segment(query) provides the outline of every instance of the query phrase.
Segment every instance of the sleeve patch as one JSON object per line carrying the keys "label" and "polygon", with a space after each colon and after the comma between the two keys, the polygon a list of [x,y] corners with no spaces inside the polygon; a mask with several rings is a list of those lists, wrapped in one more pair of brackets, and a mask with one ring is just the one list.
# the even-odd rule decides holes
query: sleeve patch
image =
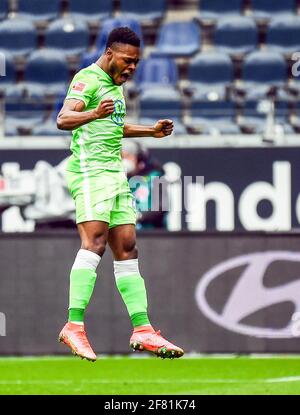
{"label": "sleeve patch", "polygon": [[87,85],[86,83],[80,82],[75,82],[72,87],[71,90],[74,91],[79,92],[83,92],[85,88]]}

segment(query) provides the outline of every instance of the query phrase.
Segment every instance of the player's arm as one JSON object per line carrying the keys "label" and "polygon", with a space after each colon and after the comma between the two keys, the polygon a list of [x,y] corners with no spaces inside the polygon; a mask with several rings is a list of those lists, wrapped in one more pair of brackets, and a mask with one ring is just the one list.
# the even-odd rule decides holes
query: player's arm
{"label": "player's arm", "polygon": [[129,124],[124,124],[123,137],[149,137],[162,138],[171,134],[172,134],[174,128],[173,121],[168,119],[158,120],[153,126],[149,126]]}
{"label": "player's arm", "polygon": [[113,100],[109,99],[104,100],[100,102],[98,106],[94,109],[89,111],[84,111],[85,107],[85,103],[81,100],[73,99],[66,99],[62,108],[57,117],[57,128],[61,130],[72,130],[97,119],[104,118],[106,117],[114,111],[114,104]]}

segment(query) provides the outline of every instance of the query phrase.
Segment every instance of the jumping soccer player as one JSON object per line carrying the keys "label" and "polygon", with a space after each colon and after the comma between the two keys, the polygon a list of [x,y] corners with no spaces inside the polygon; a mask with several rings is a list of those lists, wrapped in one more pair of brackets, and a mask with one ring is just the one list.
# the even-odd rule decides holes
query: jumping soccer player
{"label": "jumping soccer player", "polygon": [[123,123],[126,112],[122,85],[134,73],[140,57],[140,38],[128,27],[121,27],[112,31],[109,35],[104,53],[96,62],[78,72],[71,82],[63,107],[57,117],[57,128],[64,130],[73,130],[72,153],[67,166],[67,179],[68,187],[76,205],[76,220],[81,240],[81,248],[78,252],[70,274],[69,311],[68,321],[59,335],[59,340],[69,346],[74,354],[92,361],[97,359],[89,343],[84,328],[84,314],[92,294],[96,278],[96,269],[105,251],[107,241],[114,255],[114,271],[117,287],[127,308],[133,327],[130,343],[132,350],[149,351],[163,358],[182,357],[184,351],[163,338],[159,331],[155,331],[150,323],[147,311],[147,297],[144,281],[139,271],[135,229],[136,215],[133,198],[121,160],[121,145],[122,137],[153,137],[160,138],[170,135],[174,129],[172,120],[160,120],[153,126],[141,126]]}

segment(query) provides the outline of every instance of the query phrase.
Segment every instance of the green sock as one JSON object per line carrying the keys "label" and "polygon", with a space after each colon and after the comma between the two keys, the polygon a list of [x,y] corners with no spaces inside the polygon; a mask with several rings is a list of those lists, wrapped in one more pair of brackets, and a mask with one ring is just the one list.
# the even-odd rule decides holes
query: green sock
{"label": "green sock", "polygon": [[133,327],[135,327],[150,324],[147,312],[147,298],[145,285],[144,280],[138,273],[134,275],[129,275],[123,276],[116,278],[117,287],[127,308]]}
{"label": "green sock", "polygon": [[83,322],[84,318],[84,313],[87,306],[90,300],[94,287],[96,279],[96,273],[89,269],[72,269],[70,276],[70,283],[69,306],[69,321],[78,321]]}
{"label": "green sock", "polygon": [[71,322],[83,322],[84,320],[84,314],[85,310],[84,309],[70,308],[69,311],[69,319],[67,319]]}

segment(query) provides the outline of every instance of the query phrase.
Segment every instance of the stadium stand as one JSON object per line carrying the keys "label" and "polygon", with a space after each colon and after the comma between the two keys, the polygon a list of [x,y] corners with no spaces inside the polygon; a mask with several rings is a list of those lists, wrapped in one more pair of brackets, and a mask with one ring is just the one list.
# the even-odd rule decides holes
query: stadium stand
{"label": "stadium stand", "polygon": [[[17,82],[17,71],[16,66],[11,55],[10,54],[6,52],[5,55],[5,64],[6,62],[5,69],[5,76],[0,76],[0,93],[5,93],[6,89],[11,85]],[[0,52],[0,55],[4,56],[4,52]]]}
{"label": "stadium stand", "polygon": [[55,96],[65,89],[69,78],[69,69],[66,58],[63,52],[53,50],[41,49],[43,50],[38,50],[32,53],[26,64],[24,72],[24,81],[15,85],[11,85],[9,89],[10,94],[17,98],[28,97],[38,97],[44,99],[48,98],[50,96]]}
{"label": "stadium stand", "polygon": [[[300,98],[300,77],[294,76],[291,69],[295,59],[292,54],[300,51],[300,2],[295,0],[276,1],[264,0],[189,0],[184,2],[180,0],[154,0],[148,3],[135,0],[54,0],[50,2],[42,0],[2,0],[0,6],[0,52],[6,55],[6,77],[0,76],[0,92],[7,102],[6,109],[8,116],[13,107],[9,105],[9,99],[38,98],[46,100],[49,115],[41,130],[55,135],[53,120],[50,115],[54,111],[56,95],[65,90],[66,86],[76,71],[96,61],[104,49],[108,34],[113,28],[126,25],[132,28],[142,38],[143,56],[133,82],[125,85],[125,92],[130,98],[128,104],[128,115],[136,119],[142,111],[149,90],[162,88],[161,98],[164,103],[171,99],[173,107],[180,100],[180,111],[176,119],[181,131],[187,131],[182,118],[192,110],[192,119],[203,118],[203,113],[217,111],[216,120],[224,134],[239,131],[238,115],[248,109],[248,102],[258,102],[262,99],[288,100],[287,115],[284,122],[296,128],[294,120],[298,117],[293,110]],[[209,127],[202,129],[191,129],[191,133],[212,131],[210,117],[203,123]],[[265,124],[268,114],[262,113],[254,116]],[[227,113],[219,120],[222,107]],[[34,126],[34,135],[39,129]],[[262,127],[257,127],[255,131],[261,131]],[[242,129],[248,130],[242,122]],[[165,91],[170,88],[170,95]]]}
{"label": "stadium stand", "polygon": [[195,22],[192,21],[188,22],[172,22],[164,24],[161,27],[158,41],[155,49],[152,54],[154,56],[161,56],[163,55],[171,57],[189,57],[195,54],[200,48],[200,39],[201,39],[199,26]]}
{"label": "stadium stand", "polygon": [[84,68],[90,65],[95,62],[98,58],[99,56],[99,52],[96,50],[90,52],[86,52],[82,55],[80,63],[80,69]]}
{"label": "stadium stand", "polygon": [[16,18],[15,19],[5,20],[0,23],[0,48],[4,53],[8,53],[15,57],[27,55],[34,50],[37,46],[37,32],[32,22],[28,20]]}
{"label": "stadium stand", "polygon": [[226,0],[228,1],[220,0],[199,0],[199,9],[200,11],[199,15],[200,19],[211,20],[217,20],[222,16],[226,16],[230,17],[238,15],[242,13],[243,9],[243,0]]}
{"label": "stadium stand", "polygon": [[298,100],[295,107],[291,117],[291,123],[295,129],[295,132],[300,133],[300,101]]}
{"label": "stadium stand", "polygon": [[51,116],[42,123],[40,124],[34,125],[31,132],[33,136],[61,136],[70,137],[72,132],[68,131],[59,130],[57,129],[56,118],[56,113],[55,115],[55,119],[53,113]]}
{"label": "stadium stand", "polygon": [[8,0],[2,0],[0,3],[0,20],[4,20],[7,17],[9,9],[9,4]]}
{"label": "stadium stand", "polygon": [[215,96],[219,99],[224,99],[228,88],[232,83],[234,79],[234,71],[233,64],[229,56],[224,53],[217,53],[213,51],[208,52],[204,52],[197,55],[191,60],[188,69],[188,76],[189,86],[185,89],[189,93],[197,93],[197,96],[206,99],[210,96]]}
{"label": "stadium stand", "polygon": [[54,106],[50,113],[44,120],[44,122],[33,126],[32,131],[32,135],[37,136],[62,136],[69,137],[72,133],[69,131],[57,130],[56,120],[57,116],[62,107],[65,96],[65,89],[62,89],[57,96],[55,101]]}
{"label": "stadium stand", "polygon": [[256,25],[252,18],[241,16],[232,16],[230,17],[225,17],[218,20],[214,35],[214,43],[215,47],[218,51],[236,55],[248,53],[254,50],[258,47],[258,34]]}
{"label": "stadium stand", "polygon": [[269,50],[274,50],[279,52],[283,54],[290,54],[296,52],[300,50],[300,16],[282,16],[272,19],[267,29],[266,40],[266,45]]}
{"label": "stadium stand", "polygon": [[286,85],[286,89],[291,95],[294,99],[299,100],[300,98],[300,76],[296,76],[292,79],[288,81],[290,82]]}
{"label": "stadium stand", "polygon": [[77,21],[65,18],[53,21],[49,26],[46,31],[45,36],[45,46],[48,48],[58,52],[63,51],[66,56],[75,55],[79,55],[86,51],[88,47],[89,43],[89,33],[87,24],[83,21]]}
{"label": "stadium stand", "polygon": [[68,9],[70,17],[77,20],[84,20],[89,23],[94,22],[99,22],[110,17],[113,11],[113,0],[69,0],[69,5]]}
{"label": "stadium stand", "polygon": [[53,51],[54,50],[41,49],[32,53],[26,64],[24,75],[25,81],[23,84],[25,89],[30,90],[34,87],[40,89],[40,94],[45,96],[52,95],[56,96],[66,85],[69,79],[69,69],[66,58],[63,52]]}
{"label": "stadium stand", "polygon": [[244,61],[242,69],[242,85],[240,89],[243,91],[247,99],[259,99],[264,97],[272,91],[270,90],[275,88],[279,91],[284,91],[281,89],[287,82],[288,76],[286,62],[280,53],[275,52],[255,51],[247,56]]}
{"label": "stadium stand", "polygon": [[191,117],[191,124],[196,133],[215,134],[239,134],[240,130],[235,121],[236,111],[234,102],[227,100],[203,100],[203,97],[195,95],[192,99],[190,111]]}
{"label": "stadium stand", "polygon": [[295,14],[296,12],[297,0],[283,0],[279,1],[279,0],[275,1],[265,0],[251,0],[252,14],[255,19],[269,19],[276,16],[279,16]]}
{"label": "stadium stand", "polygon": [[122,16],[135,19],[142,23],[145,21],[153,21],[162,19],[165,13],[166,9],[166,0],[152,0],[148,2],[144,2],[140,0],[120,0],[120,11]]}
{"label": "stadium stand", "polygon": [[140,96],[140,116],[139,121],[148,125],[150,125],[157,121],[157,119],[171,118],[174,122],[176,134],[182,134],[186,133],[186,129],[182,121],[182,100],[179,92],[172,88],[166,87],[157,87],[155,88],[147,89],[142,92]]}
{"label": "stadium stand", "polygon": [[170,58],[160,57],[151,57],[141,61],[137,69],[134,79],[138,90],[141,91],[146,89],[150,89],[154,87],[175,87],[178,81],[178,71],[177,66],[174,60]]}
{"label": "stadium stand", "polygon": [[60,11],[61,5],[61,0],[50,0],[52,1],[44,0],[18,0],[18,16],[21,18],[28,18],[34,21],[49,21],[54,19],[58,17]]}
{"label": "stadium stand", "polygon": [[47,104],[43,102],[42,97],[28,97],[30,98],[25,97],[20,101],[19,95],[15,95],[15,90],[9,91],[8,89],[7,94],[8,100],[7,100],[5,108],[6,115],[5,120],[5,131],[6,135],[10,136],[21,135],[30,135],[34,126],[42,123],[46,117],[48,109]]}
{"label": "stadium stand", "polygon": [[263,100],[249,100],[244,103],[241,116],[239,120],[239,124],[241,128],[244,133],[249,133],[262,134],[266,131],[267,125],[266,114],[269,114],[269,117],[274,117],[274,121],[271,119],[271,125],[279,125],[283,129],[285,133],[293,134],[293,129],[289,122],[289,112],[288,105],[287,101],[274,101],[274,115],[270,110],[269,106],[271,102]]}

